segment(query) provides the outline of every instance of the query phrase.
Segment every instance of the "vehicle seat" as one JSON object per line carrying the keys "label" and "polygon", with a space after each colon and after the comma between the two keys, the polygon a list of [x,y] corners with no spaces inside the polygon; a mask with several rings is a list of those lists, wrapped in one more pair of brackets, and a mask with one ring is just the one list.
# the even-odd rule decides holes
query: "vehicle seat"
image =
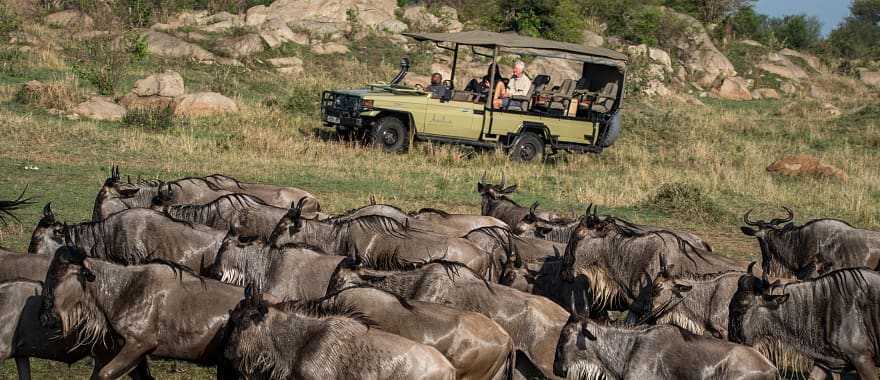
{"label": "vehicle seat", "polygon": [[608,82],[597,95],[596,100],[594,101],[591,109],[596,112],[605,113],[609,112],[613,107],[617,99],[618,85],[616,82]]}
{"label": "vehicle seat", "polygon": [[468,91],[454,91],[452,97],[451,101],[469,102],[473,102],[478,95],[478,94]]}
{"label": "vehicle seat", "polygon": [[510,105],[507,109],[526,111],[530,109],[530,103],[533,96],[538,93],[542,92],[544,88],[550,81],[550,76],[541,74],[543,75],[538,75],[532,80],[530,88],[525,96],[511,96],[510,99],[513,100],[518,101],[518,105]]}
{"label": "vehicle seat", "polygon": [[558,91],[552,96],[548,107],[551,113],[557,114],[560,110],[562,114],[567,110],[574,92],[576,83],[573,79],[565,79],[562,83]]}

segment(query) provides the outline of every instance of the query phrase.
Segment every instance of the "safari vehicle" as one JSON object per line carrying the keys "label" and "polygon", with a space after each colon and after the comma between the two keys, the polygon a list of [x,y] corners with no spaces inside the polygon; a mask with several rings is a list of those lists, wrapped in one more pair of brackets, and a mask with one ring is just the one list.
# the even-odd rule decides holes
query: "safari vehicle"
{"label": "safari vehicle", "polygon": [[[597,153],[612,145],[620,133],[620,114],[625,77],[626,55],[607,49],[526,37],[511,33],[497,33],[481,31],[469,31],[454,33],[403,33],[418,41],[433,41],[437,46],[453,52],[451,79],[444,81],[440,96],[420,88],[401,85],[409,69],[409,59],[402,59],[400,72],[389,84],[370,84],[366,89],[325,91],[322,95],[321,108],[324,126],[336,128],[339,134],[359,133],[389,152],[404,152],[412,141],[433,141],[464,144],[479,147],[505,149],[513,160],[532,161],[559,150]],[[547,87],[553,78],[543,74],[533,76],[527,97],[512,97],[514,106],[503,108],[493,107],[493,93],[495,86],[494,64],[501,53],[566,59],[582,63],[581,79],[566,79],[552,89]],[[474,54],[491,58],[491,81],[487,94],[464,91],[453,86],[461,46],[469,46]]]}

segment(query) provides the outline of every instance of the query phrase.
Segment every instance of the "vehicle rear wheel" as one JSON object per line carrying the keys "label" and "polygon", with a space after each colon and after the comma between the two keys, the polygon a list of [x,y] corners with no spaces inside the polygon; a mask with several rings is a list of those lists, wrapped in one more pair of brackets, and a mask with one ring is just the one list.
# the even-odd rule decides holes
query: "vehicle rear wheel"
{"label": "vehicle rear wheel", "polygon": [[510,159],[514,161],[527,162],[531,162],[536,160],[540,161],[543,157],[544,153],[544,141],[535,134],[527,131],[518,137],[510,149]]}
{"label": "vehicle rear wheel", "polygon": [[409,138],[407,128],[399,118],[391,116],[386,116],[378,121],[377,125],[373,128],[372,135],[372,144],[376,147],[380,147],[383,151],[391,153],[400,153],[407,150],[409,142]]}

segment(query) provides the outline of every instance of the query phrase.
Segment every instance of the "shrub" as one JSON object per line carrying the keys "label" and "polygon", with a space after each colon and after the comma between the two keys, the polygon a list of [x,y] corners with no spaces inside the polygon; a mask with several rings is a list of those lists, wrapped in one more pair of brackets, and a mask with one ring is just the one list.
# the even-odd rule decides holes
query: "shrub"
{"label": "shrub", "polygon": [[792,15],[781,18],[771,18],[769,24],[771,30],[774,37],[783,43],[784,46],[794,49],[809,49],[817,46],[821,38],[821,22],[814,16],[801,15]]}
{"label": "shrub", "polygon": [[580,11],[580,6],[573,0],[513,0],[499,3],[499,10],[497,24],[503,29],[514,30],[521,34],[531,36],[570,42],[579,42],[585,23]]}
{"label": "shrub", "polygon": [[92,84],[101,95],[114,95],[129,66],[133,60],[142,58],[146,53],[146,42],[140,39],[134,34],[122,36],[122,47],[111,37],[96,38],[85,42],[74,53],[74,61],[71,66],[73,71],[79,78]]}
{"label": "shrub", "polygon": [[121,120],[122,125],[128,127],[136,127],[145,129],[160,130],[167,130],[173,128],[178,119],[174,115],[174,109],[170,105],[165,107],[143,108],[136,108],[128,110]]}
{"label": "shrub", "polygon": [[77,87],[75,81],[64,80],[45,83],[33,81],[27,83],[19,89],[15,96],[15,100],[19,103],[29,105],[50,109],[67,110],[79,103],[82,98],[81,94],[77,91]]}
{"label": "shrub", "polygon": [[661,185],[655,194],[648,201],[647,206],[671,214],[688,218],[692,220],[700,220],[716,222],[721,220],[726,216],[726,212],[711,198],[707,195],[701,187],[693,184],[675,182]]}
{"label": "shrub", "polygon": [[290,112],[297,114],[312,115],[318,114],[320,110],[320,104],[319,104],[322,88],[318,85],[311,85],[301,82],[292,85],[288,94],[287,100],[284,104],[284,108]]}
{"label": "shrub", "polygon": [[21,24],[21,21],[18,16],[9,9],[5,3],[0,3],[0,36],[6,36],[13,32],[17,30]]}
{"label": "shrub", "polygon": [[854,0],[850,8],[852,14],[832,32],[828,39],[829,50],[841,57],[849,59],[858,59],[875,60],[880,59],[880,0]]}

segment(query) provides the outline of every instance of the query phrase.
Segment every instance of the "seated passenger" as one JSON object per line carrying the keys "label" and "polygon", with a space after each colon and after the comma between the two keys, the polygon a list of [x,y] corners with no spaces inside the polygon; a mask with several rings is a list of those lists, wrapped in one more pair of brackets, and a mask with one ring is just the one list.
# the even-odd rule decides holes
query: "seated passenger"
{"label": "seated passenger", "polygon": [[431,77],[431,81],[430,85],[426,87],[426,91],[430,92],[432,94],[432,98],[442,98],[445,93],[446,88],[442,83],[442,74],[434,72]]}
{"label": "seated passenger", "polygon": [[500,72],[500,68],[497,63],[491,63],[487,71],[487,75],[491,76],[493,71],[493,65],[494,67],[494,73],[495,89],[493,93],[492,104],[492,108],[501,108],[503,103],[503,99],[509,97],[507,87],[507,79],[502,77]]}
{"label": "seated passenger", "polygon": [[525,63],[522,61],[516,61],[513,70],[513,74],[509,81],[508,87],[510,96],[520,96],[524,97],[527,96],[532,84],[531,80],[524,74]]}

